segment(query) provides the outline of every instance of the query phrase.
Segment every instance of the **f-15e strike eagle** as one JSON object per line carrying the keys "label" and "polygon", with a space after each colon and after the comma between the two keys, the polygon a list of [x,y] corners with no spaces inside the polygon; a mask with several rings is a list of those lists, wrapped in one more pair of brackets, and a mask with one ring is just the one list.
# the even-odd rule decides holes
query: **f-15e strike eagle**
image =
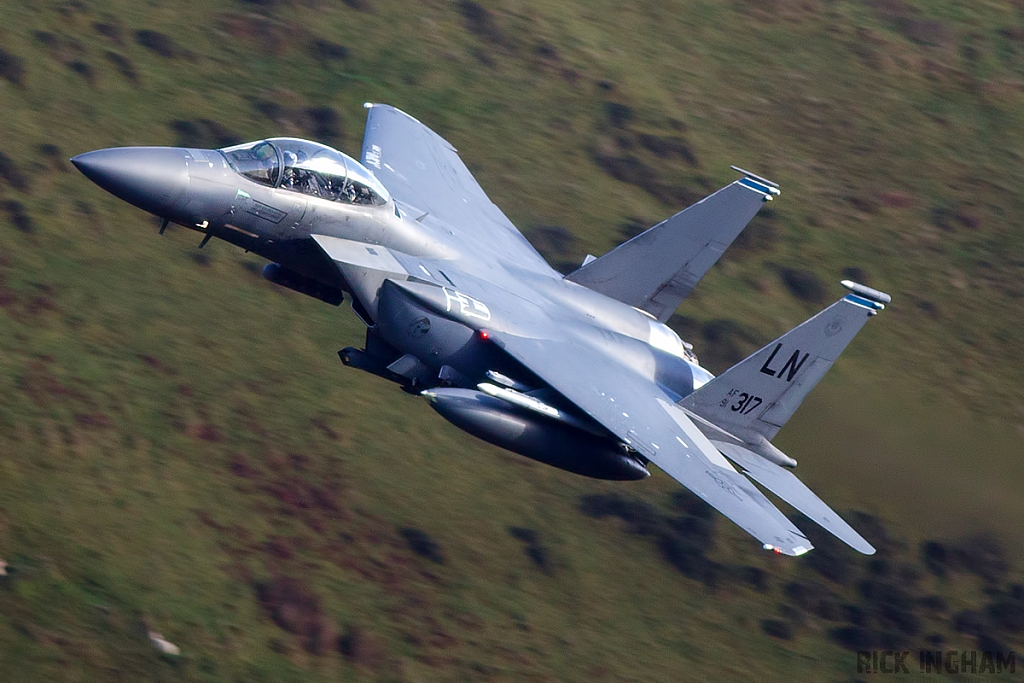
{"label": "f-15e strike eagle", "polygon": [[113,148],[84,153],[71,162],[104,190],[164,219],[161,232],[172,222],[204,233],[200,248],[214,236],[267,258],[266,279],[338,306],[348,293],[353,311],[366,325],[365,347],[340,350],[342,362],[392,381],[423,397],[448,421],[485,441],[559,468],[596,478],[624,480],[644,479],[652,462],[775,552],[798,556],[813,548],[807,538],[750,480],[756,481],[859,552],[871,554],[875,549],[792,474],[795,462],[770,442],[868,319],[890,302],[888,294],[844,280],[851,293],[717,377],[702,368],[692,350],[664,323],[764,204],[780,193],[777,184],[734,167],[742,177],[722,189],[565,276],[552,269],[480,187],[451,145],[417,120],[391,106],[370,104],[360,162],[322,144],[291,138],[274,138],[218,150],[156,147]]}

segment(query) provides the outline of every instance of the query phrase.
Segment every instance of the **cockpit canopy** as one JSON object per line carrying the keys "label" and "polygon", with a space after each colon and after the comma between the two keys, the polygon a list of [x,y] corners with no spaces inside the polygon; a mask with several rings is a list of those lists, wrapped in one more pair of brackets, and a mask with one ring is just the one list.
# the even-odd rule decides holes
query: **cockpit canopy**
{"label": "cockpit canopy", "polygon": [[294,138],[273,138],[266,140],[236,145],[221,150],[235,171],[255,182],[347,204],[381,206],[390,200],[389,193],[373,174],[353,158],[322,144]]}

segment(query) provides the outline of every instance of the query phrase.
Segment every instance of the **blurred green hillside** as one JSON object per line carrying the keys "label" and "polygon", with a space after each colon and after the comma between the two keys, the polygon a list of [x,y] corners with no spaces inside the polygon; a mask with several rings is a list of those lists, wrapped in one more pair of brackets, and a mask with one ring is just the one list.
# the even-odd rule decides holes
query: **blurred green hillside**
{"label": "blurred green hillside", "polygon": [[[848,680],[856,678],[856,649],[1020,649],[1024,640],[1023,529],[1024,318],[1024,2],[769,0],[612,2],[321,0],[42,0],[0,5],[0,555],[11,567],[0,580],[0,681],[630,680]],[[440,420],[422,400],[339,363],[334,350],[362,343],[363,327],[352,314],[264,282],[257,258],[179,228],[158,237],[156,220],[100,191],[65,161],[76,153],[117,145],[166,144],[212,147],[274,135],[301,135],[359,153],[366,101],[394,103],[450,139],[491,196],[554,265],[566,271],[731,181],[733,163],[780,182],[783,194],[761,213],[671,322],[718,373],[841,295],[837,281],[849,276],[893,294],[893,304],[866,328],[776,442],[800,462],[799,475],[881,549],[868,559],[814,536],[819,549],[800,559],[772,557],[661,474],[634,485],[590,481],[485,446]],[[182,648],[182,658],[161,658],[145,636],[150,628]]]}

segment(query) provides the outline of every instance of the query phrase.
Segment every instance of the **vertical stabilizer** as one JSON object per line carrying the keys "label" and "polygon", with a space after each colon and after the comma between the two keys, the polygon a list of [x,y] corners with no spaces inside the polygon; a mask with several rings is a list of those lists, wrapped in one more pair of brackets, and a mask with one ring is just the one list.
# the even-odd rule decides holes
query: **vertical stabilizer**
{"label": "vertical stabilizer", "polygon": [[869,318],[879,312],[890,299],[889,295],[849,281],[843,281],[844,286],[851,290],[850,294],[745,359],[680,401],[684,408],[748,441],[760,435],[770,440],[786,422]]}

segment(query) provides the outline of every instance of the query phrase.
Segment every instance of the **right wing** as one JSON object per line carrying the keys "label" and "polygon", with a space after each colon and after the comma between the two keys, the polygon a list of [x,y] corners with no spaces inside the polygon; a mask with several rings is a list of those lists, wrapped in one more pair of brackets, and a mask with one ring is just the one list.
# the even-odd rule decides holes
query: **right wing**
{"label": "right wing", "polygon": [[411,217],[425,224],[438,223],[447,233],[505,257],[521,267],[546,273],[555,273],[497,206],[488,198],[452,145],[418,120],[389,105],[369,104],[361,159]]}
{"label": "right wing", "polygon": [[790,555],[800,555],[812,549],[811,543],[746,477],[736,471],[704,435],[656,384],[603,356],[587,344],[567,339],[560,340],[538,339],[491,333],[491,338],[510,355],[585,413],[760,541],[765,547]]}
{"label": "right wing", "polygon": [[870,555],[875,553],[875,548],[860,535],[789,470],[771,462],[748,449],[733,443],[712,441],[713,445],[731,460],[741,467],[747,475],[781,498],[848,545],[859,552]]}
{"label": "right wing", "polygon": [[778,189],[750,176],[736,181],[594,260],[589,261],[565,278],[647,312],[663,323],[668,319],[749,222],[765,202],[779,193]]}

